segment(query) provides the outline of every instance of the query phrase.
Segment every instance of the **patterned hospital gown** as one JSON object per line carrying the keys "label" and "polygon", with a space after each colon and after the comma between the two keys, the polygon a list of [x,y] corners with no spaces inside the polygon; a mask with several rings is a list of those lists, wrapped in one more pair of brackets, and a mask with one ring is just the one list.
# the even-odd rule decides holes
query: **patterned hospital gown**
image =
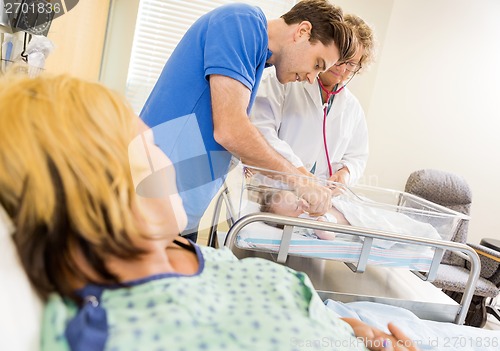
{"label": "patterned hospital gown", "polygon": [[[360,341],[355,338],[351,328],[327,309],[315,291],[306,275],[266,260],[255,258],[239,260],[227,249],[216,249],[194,246],[201,266],[198,272],[191,276],[172,274],[161,274],[130,283],[128,287],[103,288],[98,304],[91,300],[80,310],[71,302],[66,301],[55,295],[51,297],[45,309],[42,337],[42,351],[70,350],[66,329],[69,323],[86,310],[89,314],[82,318],[83,323],[74,328],[81,339],[76,338],[73,342],[78,350],[98,351],[102,349],[110,351],[151,351],[176,350],[180,351],[233,350],[288,350],[366,350]],[[100,327],[98,322],[91,321],[95,316],[106,317],[106,323]],[[102,348],[97,346],[102,341]]]}

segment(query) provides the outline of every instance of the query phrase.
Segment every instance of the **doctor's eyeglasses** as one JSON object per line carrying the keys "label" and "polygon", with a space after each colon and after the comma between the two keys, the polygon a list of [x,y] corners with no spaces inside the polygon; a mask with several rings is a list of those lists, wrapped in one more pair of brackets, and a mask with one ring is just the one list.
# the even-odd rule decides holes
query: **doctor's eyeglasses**
{"label": "doctor's eyeglasses", "polygon": [[361,64],[353,62],[348,62],[350,61],[346,62],[336,63],[335,66],[341,66],[345,64],[346,66],[346,70],[347,70],[352,73],[356,73],[357,72],[362,68]]}

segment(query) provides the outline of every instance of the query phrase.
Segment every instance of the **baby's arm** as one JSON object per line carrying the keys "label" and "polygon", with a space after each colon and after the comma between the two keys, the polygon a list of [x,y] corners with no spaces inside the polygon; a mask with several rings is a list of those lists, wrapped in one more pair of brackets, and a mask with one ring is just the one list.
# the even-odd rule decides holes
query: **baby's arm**
{"label": "baby's arm", "polygon": [[335,206],[331,206],[333,207],[327,212],[330,214],[334,217],[335,217],[336,221],[337,224],[341,224],[350,225],[350,224],[345,217],[342,212],[340,212]]}
{"label": "baby's arm", "polygon": [[[318,238],[324,240],[334,240],[335,238],[335,233],[333,232],[316,229],[314,231]],[[316,219],[319,221],[335,223],[334,221],[330,220],[329,220],[323,215],[324,216],[320,216]]]}
{"label": "baby's arm", "polygon": [[[324,215],[318,217],[317,220],[322,221],[346,225],[350,225],[350,224],[345,217],[342,212],[340,212],[335,206],[331,206],[333,207]],[[326,231],[315,229],[315,233],[319,239],[326,240],[331,240],[335,239],[335,233],[333,232]]]}

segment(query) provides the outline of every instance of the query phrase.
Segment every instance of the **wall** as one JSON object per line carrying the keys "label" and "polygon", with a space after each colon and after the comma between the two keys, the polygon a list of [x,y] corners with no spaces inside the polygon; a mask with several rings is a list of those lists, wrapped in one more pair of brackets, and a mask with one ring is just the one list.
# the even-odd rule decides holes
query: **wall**
{"label": "wall", "polygon": [[106,36],[106,44],[104,50],[100,80],[109,87],[125,95],[128,68],[130,59],[134,36],[135,25],[139,4],[139,0],[111,0],[110,13]]}
{"label": "wall", "polygon": [[357,15],[367,22],[374,31],[376,35],[376,54],[375,61],[369,66],[364,68],[361,73],[351,81],[348,86],[351,90],[355,92],[357,97],[360,101],[365,111],[369,110],[372,93],[375,87],[378,68],[380,62],[379,57],[383,49],[389,25],[394,0],[377,0],[376,7],[365,0],[339,0],[333,2],[342,7],[345,13],[352,13]]}
{"label": "wall", "polygon": [[99,76],[108,16],[110,0],[80,0],[76,7],[67,13],[57,18],[53,21],[47,37],[52,40],[56,48],[52,54],[48,57],[46,64],[46,71],[56,73],[70,73],[75,76],[90,80],[97,80]]}
{"label": "wall", "polygon": [[469,242],[479,242],[482,237],[500,238],[500,224],[495,218],[499,209],[500,186],[496,183],[500,177],[500,111],[498,83],[500,79],[500,46],[496,45],[500,36],[500,2],[493,0],[424,0],[418,1],[408,0],[388,1],[381,4],[364,0],[335,1],[348,12],[351,8],[367,19],[382,19],[386,13],[391,15],[381,39],[381,49],[379,53],[377,66],[364,77],[356,77],[356,83],[351,88],[360,99],[367,115],[370,138],[370,157],[364,179],[364,183],[402,190],[408,176],[412,171],[423,168],[435,168],[457,173],[465,177],[472,189],[473,195],[472,217],[469,232]]}

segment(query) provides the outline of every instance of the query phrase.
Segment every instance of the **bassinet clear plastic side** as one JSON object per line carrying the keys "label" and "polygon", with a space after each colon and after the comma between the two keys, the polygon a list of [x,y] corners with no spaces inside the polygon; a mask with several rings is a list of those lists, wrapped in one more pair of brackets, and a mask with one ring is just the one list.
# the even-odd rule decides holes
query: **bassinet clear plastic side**
{"label": "bassinet clear plastic side", "polygon": [[[420,237],[435,240],[450,240],[462,220],[469,220],[466,216],[410,194],[399,191],[374,187],[358,186],[349,188],[341,184],[322,181],[305,176],[298,176],[249,167],[239,164],[232,180],[227,183],[230,190],[231,202],[235,208],[233,215],[236,219],[251,213],[268,213],[330,222],[338,224],[334,230],[321,231],[305,227],[294,227],[290,243],[288,255],[311,256],[339,260],[346,262],[358,262],[363,251],[364,237],[343,233],[341,229],[351,226],[406,236]],[[427,272],[433,260],[440,259],[441,252],[436,253],[433,248],[401,243],[394,240],[374,239],[368,257],[368,264],[388,266],[399,266]],[[278,252],[283,234],[283,226],[264,222],[252,223],[239,234],[235,244],[240,248],[270,252]],[[332,209],[324,216],[310,214],[301,187],[308,183],[317,187],[328,187],[332,193]]]}

